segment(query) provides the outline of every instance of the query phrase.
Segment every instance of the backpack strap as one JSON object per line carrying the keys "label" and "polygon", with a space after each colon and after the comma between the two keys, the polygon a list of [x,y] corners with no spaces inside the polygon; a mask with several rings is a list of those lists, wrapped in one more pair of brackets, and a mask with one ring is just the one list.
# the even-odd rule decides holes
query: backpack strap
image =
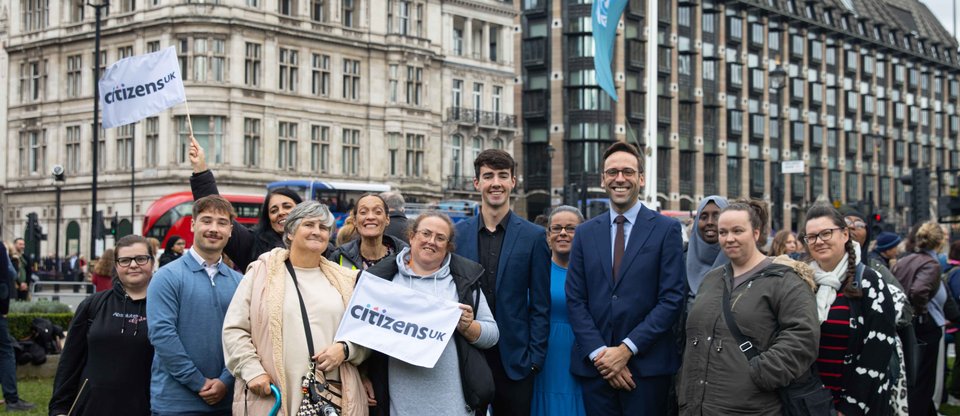
{"label": "backpack strap", "polygon": [[722,300],[723,315],[727,326],[732,335],[735,339],[741,352],[745,354],[748,361],[759,355],[759,351],[745,335],[741,331],[732,314],[730,299],[730,291],[727,285],[726,272],[723,280],[724,290]]}

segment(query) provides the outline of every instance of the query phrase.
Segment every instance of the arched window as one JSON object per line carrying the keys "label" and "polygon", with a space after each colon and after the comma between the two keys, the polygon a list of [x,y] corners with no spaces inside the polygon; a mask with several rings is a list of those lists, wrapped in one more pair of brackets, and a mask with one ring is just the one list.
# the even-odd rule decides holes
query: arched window
{"label": "arched window", "polygon": [[461,176],[462,172],[462,158],[463,136],[456,134],[451,137],[451,162],[450,171],[452,177],[457,178]]}
{"label": "arched window", "polygon": [[477,160],[476,159],[482,151],[484,147],[483,143],[484,139],[478,135],[473,138],[472,149],[473,160]]}
{"label": "arched window", "polygon": [[492,140],[492,148],[497,149],[503,150],[504,146],[504,141],[502,138],[498,137]]}
{"label": "arched window", "polygon": [[79,253],[80,249],[80,225],[75,221],[70,221],[66,228],[66,239],[65,244],[66,244],[64,253],[69,254]]}

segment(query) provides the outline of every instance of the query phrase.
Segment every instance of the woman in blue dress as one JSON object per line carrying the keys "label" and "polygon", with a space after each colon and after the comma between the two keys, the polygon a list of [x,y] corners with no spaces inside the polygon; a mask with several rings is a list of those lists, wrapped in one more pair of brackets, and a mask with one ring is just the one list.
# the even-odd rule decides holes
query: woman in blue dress
{"label": "woman in blue dress", "polygon": [[583,217],[579,210],[570,206],[559,206],[550,213],[547,224],[547,242],[552,251],[551,284],[551,314],[550,331],[545,366],[535,379],[532,409],[532,416],[548,416],[585,415],[580,386],[570,372],[570,359],[574,335],[568,320],[565,293],[565,283],[570,253],[576,227],[583,222]]}

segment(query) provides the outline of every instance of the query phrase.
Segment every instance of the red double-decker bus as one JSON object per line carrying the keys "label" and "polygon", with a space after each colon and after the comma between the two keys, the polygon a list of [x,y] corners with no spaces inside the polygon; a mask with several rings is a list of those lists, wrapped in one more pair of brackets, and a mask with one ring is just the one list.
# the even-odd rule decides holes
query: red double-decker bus
{"label": "red double-decker bus", "polygon": [[[165,247],[168,239],[172,236],[179,236],[185,239],[188,248],[192,246],[193,236],[190,227],[192,216],[193,198],[191,192],[180,192],[163,196],[157,200],[147,209],[143,224],[143,236],[157,238],[161,243],[161,247]],[[264,200],[264,196],[234,195],[223,194],[222,196],[232,203],[237,213],[237,221],[248,227],[252,227],[257,223],[261,206]]]}

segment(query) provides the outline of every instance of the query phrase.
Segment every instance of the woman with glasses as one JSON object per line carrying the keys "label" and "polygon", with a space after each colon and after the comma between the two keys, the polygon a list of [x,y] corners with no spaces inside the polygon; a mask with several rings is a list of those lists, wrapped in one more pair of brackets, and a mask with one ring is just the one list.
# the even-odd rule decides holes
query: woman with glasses
{"label": "woman with glasses", "polygon": [[[270,384],[276,385],[280,389],[284,415],[296,415],[303,396],[301,385],[303,378],[315,369],[315,378],[322,383],[330,383],[331,387],[322,393],[329,400],[342,407],[342,415],[358,416],[367,414],[367,398],[356,366],[368,356],[368,349],[347,341],[334,342],[334,336],[351,297],[357,274],[323,258],[335,220],[326,206],[316,201],[306,201],[296,206],[285,219],[283,240],[289,249],[273,249],[252,263],[237,289],[226,314],[223,329],[223,348],[227,368],[236,378],[233,413],[237,415],[265,415],[274,404]],[[312,344],[307,345],[307,327]],[[304,314],[309,326],[304,325]]]}
{"label": "woman with glasses", "polygon": [[831,206],[817,204],[807,212],[802,239],[813,261],[809,264],[813,269],[818,286],[816,297],[821,332],[817,366],[821,380],[833,393],[835,410],[842,415],[887,415],[894,411],[891,400],[893,387],[891,362],[896,350],[896,319],[899,312],[890,289],[878,272],[861,264],[861,247],[853,239],[843,216]]}
{"label": "woman with glasses", "polygon": [[[803,377],[809,377],[808,372],[816,357],[816,348],[819,331],[811,278],[802,271],[804,264],[785,259],[772,259],[759,250],[758,242],[768,214],[764,203],[757,201],[735,201],[721,211],[717,224],[718,241],[729,263],[712,270],[705,276],[686,323],[686,341],[682,367],[679,374],[678,393],[681,415],[717,415],[740,414],[780,416],[784,413],[777,390]],[[727,324],[726,312],[750,343],[748,348],[738,347],[745,344]],[[828,392],[821,392],[820,408],[826,411],[813,415],[827,415],[831,404]]]}
{"label": "woman with glasses", "polygon": [[[445,214],[429,210],[419,215],[408,232],[410,247],[404,248],[395,256],[391,256],[365,271],[368,275],[390,280],[397,284],[434,296],[460,302],[461,316],[456,328],[455,336],[464,338],[473,348],[486,349],[494,346],[499,338],[499,330],[479,286],[483,268],[479,264],[454,254],[454,225]],[[371,410],[371,415],[473,415],[474,411],[467,406],[461,379],[471,375],[461,372],[457,340],[450,339],[436,364],[431,368],[415,366],[375,352],[366,365],[375,392],[376,408]],[[464,299],[478,299],[476,312],[471,305],[465,304]]]}
{"label": "woman with glasses", "polygon": [[585,219],[576,207],[563,205],[554,208],[547,218],[547,241],[552,253],[552,262],[550,279],[551,309],[550,335],[548,340],[545,364],[542,371],[535,377],[532,407],[532,415],[585,415],[585,410],[582,397],[581,387],[570,372],[570,360],[574,339],[574,335],[567,316],[565,288],[567,269],[576,228]]}
{"label": "woman with glasses", "polygon": [[350,215],[353,219],[354,232],[359,238],[346,241],[326,257],[342,266],[356,270],[365,270],[387,257],[397,253],[408,245],[398,238],[385,234],[386,228],[390,224],[389,209],[384,199],[379,194],[364,194],[353,207]]}
{"label": "woman with glasses", "polygon": [[892,269],[893,274],[902,285],[914,310],[913,326],[918,343],[918,359],[915,384],[908,390],[910,415],[936,415],[935,399],[938,404],[940,397],[934,398],[936,380],[939,343],[942,337],[941,326],[945,320],[942,306],[946,299],[946,291],[941,282],[940,276],[942,271],[937,252],[942,246],[945,240],[945,234],[937,222],[928,222],[921,225],[912,239],[915,251],[898,260]]}
{"label": "woman with glasses", "polygon": [[150,415],[149,387],[154,350],[147,337],[146,308],[146,291],[153,274],[154,251],[145,238],[137,235],[129,235],[120,239],[115,246],[116,259],[114,264],[116,275],[112,289],[89,296],[77,307],[57,369],[49,410],[49,415]]}

